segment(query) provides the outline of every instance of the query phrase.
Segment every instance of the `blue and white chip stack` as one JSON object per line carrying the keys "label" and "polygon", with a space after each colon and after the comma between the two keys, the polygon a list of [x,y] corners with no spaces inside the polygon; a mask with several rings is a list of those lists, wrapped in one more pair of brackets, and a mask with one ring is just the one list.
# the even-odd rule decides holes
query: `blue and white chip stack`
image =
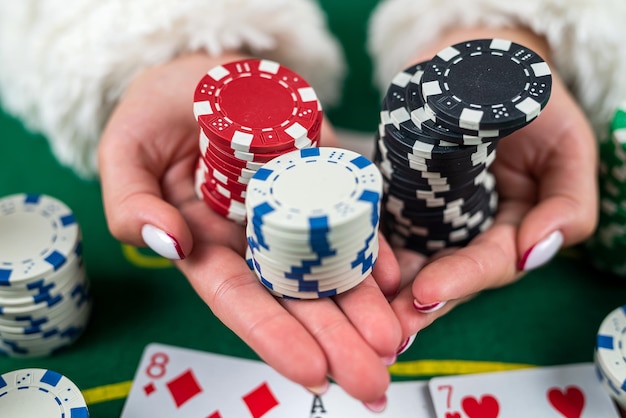
{"label": "blue and white chip stack", "polygon": [[262,283],[276,296],[297,299],[313,299],[337,295],[358,285],[370,274],[378,256],[378,232],[382,186],[382,177],[378,169],[369,159],[355,152],[337,148],[322,147],[293,151],[275,158],[258,170],[248,184],[246,203],[247,222],[248,260]]}
{"label": "blue and white chip stack", "polygon": [[80,228],[71,210],[65,204],[50,196],[34,194],[18,194],[0,198],[0,354],[15,357],[36,357],[50,355],[76,341],[88,322],[91,306],[87,279],[82,259],[82,236]]}
{"label": "blue and white chip stack", "polygon": [[597,336],[594,359],[598,376],[602,384],[609,394],[619,405],[622,409],[626,410],[626,304],[614,310],[607,315],[601,324],[598,331]]}

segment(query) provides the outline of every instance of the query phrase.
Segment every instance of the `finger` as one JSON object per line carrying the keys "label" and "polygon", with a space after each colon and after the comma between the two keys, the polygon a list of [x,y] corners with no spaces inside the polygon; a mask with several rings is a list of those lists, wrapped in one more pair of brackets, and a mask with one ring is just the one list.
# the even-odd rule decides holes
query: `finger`
{"label": "finger", "polygon": [[[119,109],[119,113],[113,115],[109,124],[102,137],[99,152],[99,162],[103,199],[108,225],[111,232],[118,240],[137,246],[148,245],[161,255],[173,259],[182,259],[190,252],[192,244],[191,234],[184,220],[176,208],[164,200],[161,185],[161,180],[168,166],[157,158],[153,158],[155,151],[145,148],[145,138],[134,137],[135,133],[126,131],[127,121],[133,114],[126,114],[125,107]],[[186,159],[181,159],[177,164],[170,167],[172,180],[183,186],[191,181],[193,163]]]}
{"label": "finger", "polygon": [[499,287],[512,282],[519,276],[516,268],[517,254],[516,241],[518,224],[528,210],[528,206],[514,202],[503,202],[494,224],[491,228],[476,237],[470,244],[451,253],[440,257],[424,266],[415,279],[412,286],[412,292],[417,306],[431,306],[440,303],[464,298],[488,288]]}
{"label": "finger", "polygon": [[[469,299],[472,296],[459,300],[450,300],[439,309],[428,312],[421,312],[414,308],[414,297],[410,286],[404,288],[391,303],[391,306],[400,321],[403,336],[407,345],[411,343],[414,338],[419,338],[419,332],[430,325],[438,318],[446,314],[461,303]],[[409,347],[401,347],[405,350]]]}
{"label": "finger", "polygon": [[378,257],[375,265],[373,269],[372,274],[378,286],[384,295],[389,298],[393,297],[399,290],[400,286],[400,268],[393,251],[384,237],[380,233],[379,238],[379,244]]}
{"label": "finger", "polygon": [[335,297],[335,301],[366,342],[379,356],[391,363],[401,342],[401,330],[397,319],[373,277],[370,275],[360,284],[356,288]]}
{"label": "finger", "polygon": [[[525,190],[526,196],[512,196],[536,202],[521,222],[518,238],[518,269],[527,270],[538,267],[549,260],[563,245],[568,246],[579,242],[591,235],[595,227],[597,215],[597,192],[596,175],[597,155],[595,138],[582,112],[557,79],[552,100],[540,117],[526,131],[522,130],[517,137],[502,141],[498,153],[504,157],[501,165],[497,158],[493,168],[500,182],[517,170],[526,169],[530,174],[524,182],[532,184],[523,185],[518,179],[518,187],[503,190],[503,199],[514,192],[510,189]],[[514,142],[532,140],[532,149],[514,158],[509,157],[518,149]]]}
{"label": "finger", "polygon": [[329,373],[337,383],[350,395],[365,402],[376,402],[384,396],[390,381],[389,373],[378,355],[365,341],[346,316],[330,298],[317,299],[319,300],[299,301],[281,299],[280,303],[296,318],[302,323],[323,349],[327,360]]}
{"label": "finger", "polygon": [[134,79],[110,117],[99,144],[98,159],[105,209],[110,230],[115,237],[130,244],[141,246],[147,244],[158,253],[168,258],[179,259],[191,251],[192,243],[191,232],[174,206],[193,195],[194,155],[198,156],[197,139],[197,127],[189,101],[198,81],[208,68],[225,61],[238,58],[238,54],[227,54],[217,57],[211,57],[203,53],[191,53],[179,57],[166,64],[144,71]]}
{"label": "finger", "polygon": [[322,124],[320,139],[320,146],[329,147],[338,147],[339,142],[338,137],[333,127],[326,117],[324,117]]}
{"label": "finger", "polygon": [[[582,241],[593,233],[597,220],[597,195],[595,147],[583,138],[576,140],[573,136],[581,135],[581,129],[574,132],[565,133],[563,140],[571,144],[575,149],[564,153],[556,149],[545,167],[539,182],[539,203],[529,211],[521,224],[518,238],[519,256],[518,269],[529,270],[538,267],[547,261],[563,246],[568,246]],[[593,138],[589,132],[589,138]]]}
{"label": "finger", "polygon": [[312,388],[325,386],[328,367],[324,352],[308,331],[264,289],[242,258],[236,253],[224,247],[207,245],[198,247],[186,260],[177,263],[179,268],[190,281],[195,290],[208,305],[216,316],[245,342],[268,364],[287,378],[306,387]]}
{"label": "finger", "polygon": [[[428,265],[419,273],[413,285],[413,294],[418,306],[462,298],[486,288],[498,287],[511,282],[520,276],[519,271],[537,267],[555,255],[562,245],[577,242],[592,233],[596,218],[595,147],[591,131],[580,110],[557,79],[553,102],[533,124],[499,143],[498,156],[493,166],[501,193],[501,202],[496,225],[475,239],[470,245]],[[437,276],[446,278],[437,283]]]}
{"label": "finger", "polygon": [[416,276],[426,263],[428,259],[426,256],[415,251],[403,248],[396,248],[394,251],[400,270],[400,289],[413,282]]}

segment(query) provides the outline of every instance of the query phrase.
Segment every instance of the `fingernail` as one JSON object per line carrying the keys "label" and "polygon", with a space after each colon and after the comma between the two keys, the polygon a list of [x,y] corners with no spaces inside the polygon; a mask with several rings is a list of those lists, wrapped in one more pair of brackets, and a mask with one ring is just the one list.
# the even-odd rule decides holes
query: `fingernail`
{"label": "fingernail", "polygon": [[397,354],[398,356],[402,354],[408,350],[416,339],[417,333],[416,333],[407,338],[399,348],[398,347]]}
{"label": "fingernail", "polygon": [[441,301],[429,304],[421,304],[416,300],[414,300],[413,303],[415,309],[422,313],[429,313],[434,312],[442,308],[446,303],[446,301]]}
{"label": "fingernail", "polygon": [[387,399],[385,395],[383,397],[376,401],[372,402],[363,402],[364,406],[369,410],[376,413],[379,413],[384,411],[386,407],[387,403]]}
{"label": "fingernail", "polygon": [[324,395],[328,390],[330,385],[328,379],[324,384],[320,386],[310,387],[305,387],[308,391],[312,393],[313,395],[320,396]]}
{"label": "fingernail", "polygon": [[553,258],[560,249],[563,243],[563,234],[559,231],[554,231],[550,235],[533,246],[524,253],[518,264],[518,270],[526,271],[534,269],[543,265]]}
{"label": "fingernail", "polygon": [[163,257],[174,260],[181,260],[185,258],[185,255],[178,241],[174,237],[160,229],[150,224],[146,224],[142,228],[141,232],[144,242],[154,251]]}
{"label": "fingernail", "polygon": [[386,366],[390,366],[394,364],[395,363],[397,359],[397,355],[394,354],[394,355],[382,357],[383,364]]}

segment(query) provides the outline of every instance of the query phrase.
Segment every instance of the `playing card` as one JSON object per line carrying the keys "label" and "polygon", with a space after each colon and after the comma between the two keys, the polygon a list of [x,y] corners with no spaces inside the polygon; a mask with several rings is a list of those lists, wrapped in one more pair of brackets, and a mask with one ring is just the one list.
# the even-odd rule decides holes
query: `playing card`
{"label": "playing card", "polygon": [[412,381],[408,382],[392,382],[387,392],[387,408],[381,413],[374,413],[364,408],[362,403],[349,396],[337,385],[332,385],[326,394],[316,400],[312,406],[311,412],[316,412],[309,417],[322,418],[435,418],[434,412],[428,391],[427,381]]}
{"label": "playing card", "polygon": [[303,410],[310,403],[312,396],[308,391],[284,378],[262,362],[225,356],[159,344],[150,344],[145,349],[134,379],[132,388],[120,418],[173,418],[177,417],[192,418],[248,418],[270,418],[283,416],[278,411],[296,408]]}
{"label": "playing card", "polygon": [[502,372],[434,378],[428,384],[437,418],[524,418],[533,417],[578,418],[619,417],[616,407],[598,380],[593,363],[545,367]]}
{"label": "playing card", "polygon": [[237,358],[160,344],[151,344],[146,347],[136,373],[130,393],[122,412],[121,418],[177,418],[340,418],[404,418],[435,418],[426,382],[393,382],[387,394],[389,405],[383,414],[370,413],[362,403],[349,396],[338,386],[333,384],[324,396],[318,397],[280,375],[263,362]]}

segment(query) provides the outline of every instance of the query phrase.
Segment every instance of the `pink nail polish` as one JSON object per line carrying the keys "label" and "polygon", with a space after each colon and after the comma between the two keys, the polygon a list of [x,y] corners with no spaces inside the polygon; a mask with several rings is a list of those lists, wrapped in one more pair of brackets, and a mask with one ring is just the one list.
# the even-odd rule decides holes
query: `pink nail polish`
{"label": "pink nail polish", "polygon": [[518,270],[527,271],[537,268],[545,264],[553,258],[560,249],[563,243],[563,234],[559,231],[555,231],[526,251],[518,263]]}
{"label": "pink nail polish", "polygon": [[386,407],[387,403],[387,399],[385,395],[382,398],[376,401],[372,402],[363,402],[364,406],[369,410],[375,413],[379,413],[384,411]]}
{"label": "pink nail polish", "polygon": [[394,364],[395,363],[397,359],[397,355],[393,354],[395,355],[382,357],[383,364],[386,366],[390,366]]}
{"label": "pink nail polish", "polygon": [[442,301],[436,302],[429,304],[421,304],[416,300],[414,300],[413,303],[415,309],[422,313],[429,313],[434,312],[442,308],[446,303],[446,301]]}
{"label": "pink nail polish", "polygon": [[154,251],[163,257],[174,260],[181,260],[185,258],[185,255],[178,241],[173,236],[158,228],[150,224],[146,224],[142,228],[141,232],[144,242]]}
{"label": "pink nail polish", "polygon": [[416,333],[407,338],[399,348],[398,347],[397,354],[398,356],[402,354],[408,350],[412,345],[416,338],[417,334],[418,333]]}

